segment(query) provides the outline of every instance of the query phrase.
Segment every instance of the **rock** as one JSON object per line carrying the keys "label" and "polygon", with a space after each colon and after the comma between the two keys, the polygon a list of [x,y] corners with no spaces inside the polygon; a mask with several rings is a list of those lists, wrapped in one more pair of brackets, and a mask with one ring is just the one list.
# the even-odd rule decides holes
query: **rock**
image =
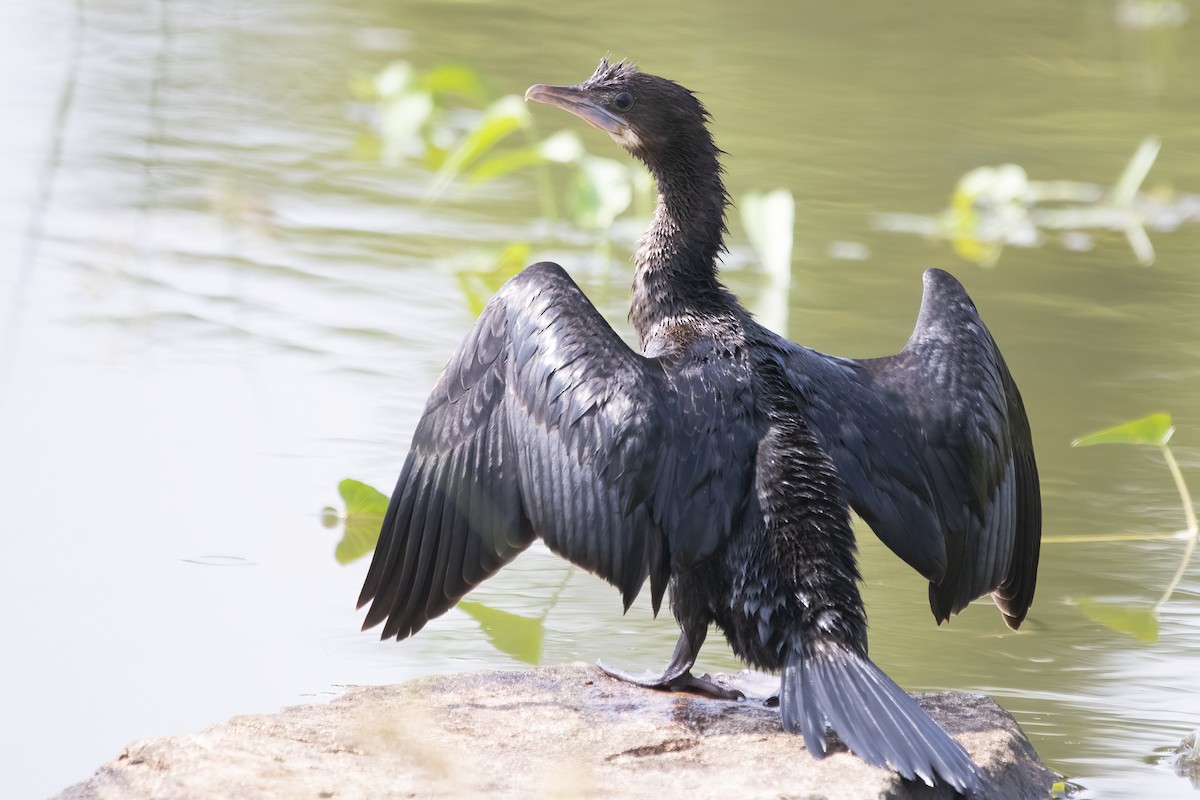
{"label": "rock", "polygon": [[[948,798],[955,795],[943,785],[935,789],[868,766],[832,739],[832,753],[820,761],[808,756],[801,737],[782,732],[776,711],[755,700],[735,702],[654,691],[613,680],[591,664],[570,664],[515,672],[490,671],[422,679],[395,686],[353,688],[328,704],[291,707],[273,715],[239,717],[196,734],[134,743],[85,782],[65,790],[61,800],[118,800],[122,798],[463,798],[795,798],[841,800],[876,798]],[[966,748],[995,784],[985,796],[996,800],[1046,797],[1055,776],[1042,765],[1014,719],[985,696],[945,692],[917,696],[922,706]]]}
{"label": "rock", "polygon": [[1167,764],[1173,768],[1177,775],[1188,778],[1195,789],[1200,789],[1200,730],[1196,730],[1184,737],[1178,746],[1166,760]]}

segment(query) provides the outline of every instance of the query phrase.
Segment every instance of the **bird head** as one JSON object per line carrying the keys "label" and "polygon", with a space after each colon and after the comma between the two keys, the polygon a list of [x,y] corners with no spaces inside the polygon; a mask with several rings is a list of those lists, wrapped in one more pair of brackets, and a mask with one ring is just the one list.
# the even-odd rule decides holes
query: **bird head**
{"label": "bird head", "polygon": [[610,63],[606,57],[600,63],[593,75],[581,83],[571,86],[533,85],[527,91],[524,98],[564,109],[610,135],[623,149],[652,166],[651,162],[679,149],[714,148],[706,129],[707,111],[691,91],[670,80],[639,71],[632,63],[624,61]]}

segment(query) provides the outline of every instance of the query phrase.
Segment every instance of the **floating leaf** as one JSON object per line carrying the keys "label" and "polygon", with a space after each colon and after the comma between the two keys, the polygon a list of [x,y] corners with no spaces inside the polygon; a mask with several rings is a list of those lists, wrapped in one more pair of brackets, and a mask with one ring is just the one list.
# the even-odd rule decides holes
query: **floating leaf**
{"label": "floating leaf", "polygon": [[463,600],[456,606],[465,612],[478,622],[491,643],[499,650],[525,663],[536,665],[540,663],[544,634],[544,626],[541,619],[530,618],[491,608],[480,603]]}
{"label": "floating leaf", "polygon": [[1135,420],[1127,422],[1080,437],[1072,442],[1072,446],[1081,447],[1102,444],[1124,444],[1165,446],[1174,432],[1170,415],[1166,413],[1157,413]]}
{"label": "floating leaf", "polygon": [[1132,636],[1139,641],[1145,643],[1155,643],[1158,638],[1158,622],[1153,608],[1128,605],[1107,601],[1099,601],[1089,597],[1074,598],[1075,604],[1086,617],[1112,630]]}
{"label": "floating leaf", "polygon": [[388,506],[388,498],[373,487],[352,479],[345,479],[339,483],[339,492],[346,506],[344,533],[335,550],[335,559],[342,564],[347,564],[372,551],[378,539],[381,524]]}

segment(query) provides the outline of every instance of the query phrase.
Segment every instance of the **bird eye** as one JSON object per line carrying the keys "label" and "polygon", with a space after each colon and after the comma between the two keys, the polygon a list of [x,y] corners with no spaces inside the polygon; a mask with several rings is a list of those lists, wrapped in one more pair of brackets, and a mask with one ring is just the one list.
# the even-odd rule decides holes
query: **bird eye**
{"label": "bird eye", "polygon": [[613,108],[618,111],[625,112],[632,108],[634,101],[634,97],[630,92],[622,91],[615,95],[612,102]]}

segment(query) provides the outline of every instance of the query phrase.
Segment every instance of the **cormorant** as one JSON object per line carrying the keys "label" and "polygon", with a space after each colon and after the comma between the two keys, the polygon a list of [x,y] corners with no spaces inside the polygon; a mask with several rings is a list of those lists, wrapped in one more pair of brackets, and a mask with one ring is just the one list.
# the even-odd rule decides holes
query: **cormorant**
{"label": "cormorant", "polygon": [[689,673],[711,622],[721,628],[735,654],[755,667],[781,671],[780,711],[784,729],[800,733],[813,756],[824,756],[826,725],[866,762],[932,783],[936,776],[962,793],[981,787],[982,774],[962,748],[867,657],[867,633],[848,506],[853,508],[891,549],[929,580],[929,602],[939,623],[989,591],[1009,627],[1018,628],[1033,598],[1040,541],[1040,493],[1027,416],[1005,362],[962,285],[946,272],[928,269],[916,328],[900,354],[862,361],[830,356],[796,345],[757,324],[717,277],[728,201],[705,108],[689,89],[605,58],[591,77],[576,86],[531,86],[525,98],[563,108],[606,133],[650,170],[660,192],[652,222],[636,252],[630,317],[644,351],[640,355],[624,343],[561,267],[547,261],[527,267],[492,298],[439,378],[413,436],[358,603],[371,603],[363,628],[383,623],[382,639],[414,634],[540,537],[551,550],[618,587],[627,610],[648,577],[655,614],[668,587],[681,634],[671,661],[657,680],[617,676],[657,688],[727,691]]}

